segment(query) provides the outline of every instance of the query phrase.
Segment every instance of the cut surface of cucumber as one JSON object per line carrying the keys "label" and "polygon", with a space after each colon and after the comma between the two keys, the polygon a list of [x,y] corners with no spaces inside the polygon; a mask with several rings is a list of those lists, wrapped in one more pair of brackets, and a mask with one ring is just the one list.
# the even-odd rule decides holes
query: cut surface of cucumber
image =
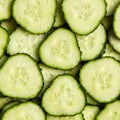
{"label": "cut surface of cucumber", "polygon": [[36,96],[40,91],[43,85],[43,80],[42,75],[39,69],[39,68],[34,60],[29,56],[25,54],[19,54],[9,57],[0,70],[0,90],[3,95],[15,98],[19,98],[28,99],[36,97]]}
{"label": "cut surface of cucumber", "polygon": [[54,68],[65,69],[71,69],[78,65],[80,61],[81,55],[81,53],[77,44],[77,41],[75,36],[74,33],[67,29],[63,28],[58,28],[58,29],[53,32],[53,33],[48,36],[41,45],[39,51],[39,55],[42,62],[47,65]]}
{"label": "cut surface of cucumber", "polygon": [[39,47],[44,38],[45,35],[44,34],[36,35],[30,33],[26,31],[20,27],[18,27],[9,37],[10,40],[7,47],[7,53],[11,55],[13,55],[19,53],[25,53],[29,55],[35,59],[37,61],[39,61],[39,54],[38,50],[39,52]]}
{"label": "cut surface of cucumber", "polygon": [[13,10],[13,16],[17,22],[19,24],[28,31],[36,34],[39,34],[47,32],[51,29],[54,22],[54,18],[56,9],[56,1],[54,0],[25,0],[26,1],[22,0],[15,0],[13,3],[13,7],[12,12]]}
{"label": "cut surface of cucumber", "polygon": [[120,21],[119,23],[120,17],[120,5],[118,5],[114,13],[113,24],[113,29],[116,36],[120,39],[120,30],[119,32],[120,25]]}
{"label": "cut surface of cucumber", "polygon": [[120,100],[117,100],[113,102],[106,105],[104,109],[99,113],[96,119],[97,120],[120,120]]}
{"label": "cut surface of cucumber", "polygon": [[106,5],[104,0],[75,0],[77,1],[71,0],[64,0],[62,6],[63,11],[65,19],[69,26],[74,32],[79,34],[82,35],[91,33],[99,24],[104,17],[106,13]]}
{"label": "cut surface of cucumber", "polygon": [[26,103],[22,103],[14,106],[6,111],[5,112],[2,116],[1,120],[45,120],[45,114],[41,107],[36,104],[32,102],[24,102]]}
{"label": "cut surface of cucumber", "polygon": [[120,73],[119,75],[120,67],[120,63],[118,61],[111,57],[104,57],[106,58],[102,58],[95,60],[91,61],[85,64],[84,65],[81,69],[79,74],[80,78],[79,80],[81,84],[86,91],[88,93],[96,100],[103,103],[112,101],[118,97],[120,93]]}
{"label": "cut surface of cucumber", "polygon": [[44,109],[48,114],[57,116],[64,115],[73,115],[77,114],[81,112],[85,105],[85,98],[84,94],[76,80],[70,75],[61,75],[57,77],[50,86],[45,92],[43,95],[42,100],[42,106]]}
{"label": "cut surface of cucumber", "polygon": [[0,21],[5,20],[10,18],[12,14],[11,15],[12,11],[11,13],[12,4],[13,0],[0,0]]}
{"label": "cut surface of cucumber", "polygon": [[90,34],[82,36],[77,34],[76,37],[77,35],[77,39],[79,47],[82,53],[81,56],[81,61],[85,61],[94,59],[98,57],[102,51],[105,45],[106,41],[106,32],[104,27],[102,26],[104,25],[99,25],[97,29]]}
{"label": "cut surface of cucumber", "polygon": [[98,106],[86,105],[83,111],[82,112],[83,116],[85,120],[95,120],[96,117],[100,111],[100,108]]}

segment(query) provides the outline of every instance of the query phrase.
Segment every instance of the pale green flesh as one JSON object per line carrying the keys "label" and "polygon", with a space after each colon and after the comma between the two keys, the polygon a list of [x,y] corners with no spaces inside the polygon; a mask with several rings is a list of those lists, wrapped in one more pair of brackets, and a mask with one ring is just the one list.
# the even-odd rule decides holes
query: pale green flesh
{"label": "pale green flesh", "polygon": [[39,66],[41,70],[43,77],[44,82],[44,86],[43,86],[41,91],[39,95],[39,97],[43,97],[40,95],[42,95],[52,82],[58,75],[66,74],[70,74],[74,76],[74,78],[77,74],[79,70],[81,65],[79,65],[74,68],[70,70],[62,70],[49,67],[43,64],[39,64]]}
{"label": "pale green flesh", "polygon": [[0,0],[0,21],[3,20],[9,19],[11,16],[11,9],[13,0]]}
{"label": "pale green flesh", "polygon": [[94,31],[90,34],[82,36],[78,35],[77,34],[77,39],[79,47],[82,53],[81,58],[82,61],[85,61],[97,58],[100,54],[103,49],[106,42],[106,34],[105,29],[102,25],[98,25],[100,26]]}
{"label": "pale green flesh", "polygon": [[88,63],[83,66],[80,72],[80,81],[85,90],[95,99],[100,102],[109,102],[113,100],[119,95],[120,87],[120,76],[119,72],[120,70],[120,66],[118,62],[114,59],[110,57],[105,57],[107,58],[103,58],[96,60],[92,61]]}
{"label": "pale green flesh", "polygon": [[58,29],[51,34],[43,43],[40,47],[39,53],[40,57],[40,58],[42,61],[44,63],[49,66],[54,68],[65,69],[71,69],[78,65],[78,64],[80,61],[80,56],[81,54],[79,49],[77,45],[77,42],[75,36],[71,31],[64,28],[60,28]]}
{"label": "pale green flesh", "polygon": [[56,117],[58,116],[53,116],[47,115],[47,120],[84,120],[82,114],[81,113],[73,116],[62,116]]}
{"label": "pale green flesh", "polygon": [[17,53],[24,53],[28,54],[36,60],[38,61],[39,59],[38,55],[39,56],[38,50],[39,52],[39,47],[44,38],[44,34],[40,35],[35,35],[28,32],[27,32],[21,28],[19,27],[15,30],[17,31],[15,31],[10,35],[10,39],[9,43],[7,47],[7,53],[11,55],[13,55]]}
{"label": "pale green flesh", "polygon": [[1,68],[0,73],[0,90],[4,95],[16,98],[26,98],[24,99],[32,98],[36,97],[36,96],[40,90],[43,84],[42,76],[36,63],[31,58],[26,55],[23,54],[19,54],[12,57],[9,57],[7,61],[5,63],[3,67]]}
{"label": "pale green flesh", "polygon": [[95,119],[97,115],[100,111],[100,108],[98,106],[86,105],[83,111],[82,112],[83,115],[85,120],[95,120]]}
{"label": "pale green flesh", "polygon": [[98,25],[105,15],[106,11],[106,5],[104,1],[102,0],[75,0],[77,1],[71,0],[64,0],[63,3],[62,7],[64,14],[66,20],[71,29],[75,32],[79,34],[88,34],[94,30]]}
{"label": "pale green flesh", "polygon": [[113,25],[114,32],[116,36],[120,39],[120,31],[119,33],[120,24],[119,19],[120,21],[120,5],[117,6],[119,7],[117,7],[115,12],[114,12]]}
{"label": "pale green flesh", "polygon": [[96,120],[120,120],[120,101],[118,100],[115,101],[106,105],[105,107],[100,113],[97,117]]}
{"label": "pale green flesh", "polygon": [[53,24],[54,20],[56,5],[56,1],[54,0],[25,0],[26,1],[22,0],[16,0],[13,4],[13,16],[17,22],[19,24],[27,30],[31,32],[36,34],[48,32],[51,28]]}
{"label": "pale green flesh", "polygon": [[52,85],[47,89],[47,90],[44,94],[42,98],[42,106],[45,110],[48,113],[52,115],[74,115],[81,112],[84,107],[85,103],[85,97],[82,91],[79,87],[78,83],[76,81],[72,76],[68,75],[62,75],[58,77],[53,81]]}
{"label": "pale green flesh", "polygon": [[45,120],[45,114],[42,109],[41,107],[36,104],[31,102],[25,102],[27,103],[22,103],[13,107],[13,108],[8,109],[3,115],[1,120]]}

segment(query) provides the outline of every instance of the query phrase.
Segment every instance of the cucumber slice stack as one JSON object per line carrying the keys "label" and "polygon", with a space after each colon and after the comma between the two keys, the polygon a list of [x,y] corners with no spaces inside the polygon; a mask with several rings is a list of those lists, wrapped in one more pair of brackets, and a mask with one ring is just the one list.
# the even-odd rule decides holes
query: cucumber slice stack
{"label": "cucumber slice stack", "polygon": [[120,47],[120,0],[46,0],[0,0],[0,120],[120,120]]}

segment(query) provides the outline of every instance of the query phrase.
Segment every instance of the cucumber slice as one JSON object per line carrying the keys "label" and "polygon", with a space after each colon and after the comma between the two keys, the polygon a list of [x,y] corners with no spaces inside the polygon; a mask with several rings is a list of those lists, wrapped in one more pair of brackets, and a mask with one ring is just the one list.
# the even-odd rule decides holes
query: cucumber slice
{"label": "cucumber slice", "polygon": [[6,111],[2,116],[1,120],[45,120],[45,114],[41,107],[36,104],[32,102],[24,102],[26,103],[22,103],[14,106]]}
{"label": "cucumber slice", "polygon": [[58,29],[54,31],[51,35],[49,35],[47,39],[44,40],[40,47],[39,51],[39,55],[42,62],[47,65],[54,68],[62,69],[66,70],[64,69],[71,69],[78,65],[80,61],[81,53],[77,44],[76,38],[74,34],[69,30],[64,28],[58,28]]}
{"label": "cucumber slice", "polygon": [[88,62],[89,63],[84,64],[80,71],[80,76],[79,80],[81,84],[86,91],[88,93],[96,100],[99,102],[103,103],[112,101],[116,99],[119,96],[120,92],[120,73],[119,75],[120,67],[120,63],[118,61],[111,57],[106,57],[102,58]]}
{"label": "cucumber slice", "polygon": [[10,40],[7,47],[7,53],[11,55],[13,55],[17,53],[25,53],[29,55],[35,59],[37,61],[39,61],[39,54],[38,50],[39,52],[39,47],[45,36],[44,34],[40,35],[35,35],[28,32],[24,30],[20,27],[19,27],[15,30],[17,31],[15,31],[11,34],[9,38]]}
{"label": "cucumber slice", "polygon": [[81,57],[81,61],[86,61],[94,59],[98,57],[101,53],[102,52],[105,45],[107,39],[105,38],[107,38],[105,29],[103,25],[99,25],[97,29],[90,34],[82,36],[77,34],[76,37],[77,35],[77,39],[79,47],[82,53]]}
{"label": "cucumber slice", "polygon": [[120,120],[120,101],[118,100],[115,101],[106,105],[104,109],[100,112],[96,119],[97,120]]}
{"label": "cucumber slice", "polygon": [[66,74],[70,74],[74,76],[75,78],[77,74],[78,73],[81,66],[82,65],[79,65],[74,68],[70,70],[65,70],[55,69],[47,66],[43,64],[39,64],[39,66],[41,70],[43,77],[44,82],[44,86],[43,86],[41,91],[39,95],[40,99],[42,96],[42,95],[44,92],[50,85],[55,78],[59,75]]}
{"label": "cucumber slice", "polygon": [[105,51],[102,56],[103,57],[109,56],[113,57],[117,60],[120,61],[120,53],[116,52],[108,42],[106,45]]}
{"label": "cucumber slice", "polygon": [[77,1],[73,0],[64,0],[62,6],[63,11],[66,21],[71,29],[76,33],[82,35],[91,33],[99,24],[104,17],[106,13],[106,4],[104,0],[75,0]]}
{"label": "cucumber slice", "polygon": [[12,8],[12,4],[13,0],[0,0],[0,21],[9,19],[12,15],[11,8]]}
{"label": "cucumber slice", "polygon": [[116,9],[116,7],[120,4],[120,0],[114,0],[114,3],[113,0],[106,0],[107,7],[107,11],[106,16],[109,16],[113,14],[115,9]]}
{"label": "cucumber slice", "polygon": [[43,85],[43,81],[41,72],[40,72],[39,68],[36,63],[30,56],[23,54],[19,54],[9,57],[0,70],[0,90],[3,95],[15,98],[28,99],[34,98],[40,91]]}
{"label": "cucumber slice", "polygon": [[76,80],[70,75],[61,75],[57,77],[50,86],[44,93],[42,99],[42,106],[44,109],[48,114],[57,116],[64,115],[74,115],[80,113],[83,109],[85,105],[85,96]]}
{"label": "cucumber slice", "polygon": [[85,120],[95,120],[96,117],[100,111],[100,108],[98,106],[86,105],[83,111],[82,112],[83,116]]}
{"label": "cucumber slice", "polygon": [[120,30],[119,32],[120,25],[120,21],[119,23],[120,17],[120,5],[118,5],[114,13],[113,24],[113,29],[116,36],[120,39]]}
{"label": "cucumber slice", "polygon": [[15,0],[13,3],[13,7],[12,12],[13,10],[13,16],[14,18],[17,22],[19,24],[28,31],[33,33],[35,34],[39,34],[47,32],[51,29],[54,22],[54,18],[56,9],[56,0],[43,0],[45,1],[41,0]]}
{"label": "cucumber slice", "polygon": [[4,54],[7,46],[8,40],[8,36],[9,38],[8,33],[4,28],[0,27],[0,56],[1,58]]}
{"label": "cucumber slice", "polygon": [[47,120],[84,120],[83,115],[81,113],[73,116],[53,116],[47,115]]}

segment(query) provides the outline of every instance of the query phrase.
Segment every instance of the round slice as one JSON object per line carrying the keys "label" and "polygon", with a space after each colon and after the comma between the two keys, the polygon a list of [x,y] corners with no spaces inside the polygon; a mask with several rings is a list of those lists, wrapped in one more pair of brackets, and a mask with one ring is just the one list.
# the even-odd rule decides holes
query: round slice
{"label": "round slice", "polygon": [[6,111],[5,112],[2,116],[1,120],[45,120],[45,114],[41,107],[36,104],[32,102],[24,102],[26,103],[22,103],[14,106]]}
{"label": "round slice", "polygon": [[111,57],[105,57],[95,60],[91,61],[85,64],[84,65],[81,69],[80,72],[80,79],[79,79],[82,86],[83,86],[87,93],[88,93],[96,100],[103,103],[112,101],[118,97],[120,92],[120,73],[119,75],[120,67],[120,63],[118,61]]}
{"label": "round slice", "polygon": [[84,94],[76,80],[70,75],[61,75],[57,77],[50,86],[45,92],[43,95],[42,100],[42,106],[47,113],[51,115],[58,115],[56,116],[65,115],[74,115],[80,113],[83,109],[85,105],[85,98]]}
{"label": "round slice", "polygon": [[63,28],[60,28],[56,30],[44,40],[40,47],[39,51],[39,55],[42,62],[47,65],[54,68],[65,69],[71,69],[78,65],[78,64],[80,61],[81,53],[78,46],[76,38],[74,34],[74,33],[67,29]]}
{"label": "round slice", "polygon": [[54,18],[56,9],[56,0],[15,0],[13,3],[13,7],[12,12],[13,10],[13,16],[17,22],[19,24],[23,27],[30,32],[37,34],[48,32],[51,28],[54,22]]}
{"label": "round slice", "polygon": [[114,13],[113,23],[113,27],[115,35],[120,39],[120,28],[119,30],[120,26],[120,21],[119,23],[120,17],[120,5],[118,5]]}
{"label": "round slice", "polygon": [[69,26],[74,32],[82,35],[84,34],[88,34],[94,30],[99,24],[104,17],[106,13],[106,5],[104,0],[64,0],[62,6],[63,12],[66,20]]}
{"label": "round slice", "polygon": [[102,26],[104,25],[99,25],[99,27],[94,31],[90,34],[82,36],[77,34],[76,37],[77,35],[77,39],[79,47],[82,53],[81,56],[81,61],[86,61],[94,59],[98,57],[101,53],[102,52],[106,42],[106,37],[107,39],[106,34],[106,32],[104,27]]}
{"label": "round slice", "polygon": [[15,98],[21,98],[28,99],[36,97],[36,96],[40,91],[43,85],[43,82],[42,75],[37,64],[36,63],[30,56],[23,54],[19,54],[9,57],[0,70],[0,90],[3,95]]}

